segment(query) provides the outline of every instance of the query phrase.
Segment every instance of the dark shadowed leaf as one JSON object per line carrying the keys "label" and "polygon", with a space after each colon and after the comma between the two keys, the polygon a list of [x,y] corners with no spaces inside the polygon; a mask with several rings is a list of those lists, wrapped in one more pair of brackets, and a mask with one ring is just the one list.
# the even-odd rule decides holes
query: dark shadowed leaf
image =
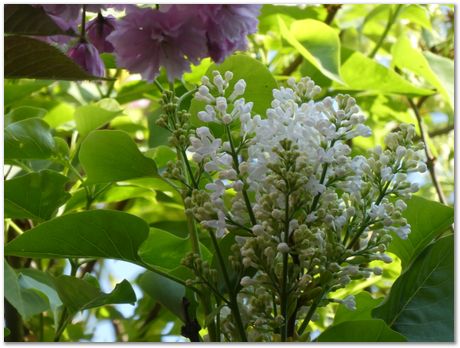
{"label": "dark shadowed leaf", "polygon": [[63,35],[75,35],[75,33],[71,30],[64,32],[46,13],[42,8],[38,8],[30,5],[22,4],[9,4],[4,6],[4,32],[8,34],[16,34],[40,36]]}
{"label": "dark shadowed leaf", "polygon": [[20,36],[6,36],[4,39],[4,72],[5,78],[25,78],[38,79],[61,80],[100,80],[105,78],[93,76],[89,74],[58,49],[44,42],[32,38]]}
{"label": "dark shadowed leaf", "polygon": [[403,274],[395,282],[387,299],[378,307],[373,310],[373,316],[384,320],[391,327],[404,335],[409,341],[422,342],[453,342],[454,338],[454,238],[450,236],[439,240],[425,249]]}
{"label": "dark shadowed leaf", "polygon": [[[175,269],[181,265],[181,261],[191,249],[191,242],[189,238],[181,238],[169,232],[156,228],[151,228],[149,236],[141,246],[139,250],[139,255],[145,263],[167,269]],[[207,248],[201,245],[202,256],[204,260],[209,260],[211,255]]]}
{"label": "dark shadowed leaf", "polygon": [[64,185],[70,180],[65,176],[50,170],[44,170],[38,173],[31,173],[5,181],[4,186],[4,202],[5,204],[4,209],[5,217],[10,218],[26,218],[42,220],[48,220],[58,208],[70,198],[70,194],[66,192]]}
{"label": "dark shadowed leaf", "polygon": [[182,303],[182,299],[186,294],[186,290],[184,286],[180,284],[153,272],[147,271],[138,278],[138,283],[142,290],[154,299],[159,302],[179,318],[184,319]]}
{"label": "dark shadowed leaf", "polygon": [[31,268],[23,268],[18,271],[18,279],[21,286],[25,289],[35,289],[39,291],[45,295],[48,299],[50,309],[54,312],[58,310],[62,303],[56,291],[53,281],[53,277],[47,273]]}
{"label": "dark shadowed leaf", "polygon": [[29,118],[11,124],[6,127],[4,131],[5,159],[43,159],[51,157],[55,148],[55,143],[48,124],[40,118]]}
{"label": "dark shadowed leaf", "polygon": [[370,320],[364,320],[346,321],[328,328],[317,339],[318,342],[405,342],[406,340],[404,336],[388,327],[386,323],[383,320],[374,319]]}
{"label": "dark shadowed leaf", "polygon": [[410,264],[427,245],[435,238],[450,227],[454,220],[454,209],[434,201],[427,200],[421,197],[413,196],[407,203],[407,208],[403,215],[411,226],[411,232],[405,241],[394,235],[393,239],[389,247],[389,251],[397,255],[401,260],[403,269],[406,269]]}
{"label": "dark shadowed leaf", "polygon": [[117,284],[113,291],[109,293],[104,293],[96,286],[85,280],[69,276],[62,275],[54,279],[55,286],[61,300],[66,307],[73,313],[83,310],[111,304],[116,304],[127,303],[134,304],[136,301],[136,296],[130,284],[127,280],[123,280],[121,283]]}
{"label": "dark shadowed leaf", "polygon": [[28,289],[21,286],[18,280],[18,277],[16,273],[6,261],[4,261],[4,280],[5,284],[4,291],[4,296],[19,313],[24,319],[28,319],[32,316],[47,310],[49,307],[46,297],[37,290]]}

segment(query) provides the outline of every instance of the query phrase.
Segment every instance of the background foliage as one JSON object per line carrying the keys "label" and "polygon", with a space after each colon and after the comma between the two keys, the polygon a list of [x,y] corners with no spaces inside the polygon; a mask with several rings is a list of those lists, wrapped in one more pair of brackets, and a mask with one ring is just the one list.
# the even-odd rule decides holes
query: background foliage
{"label": "background foliage", "polygon": [[[154,124],[159,115],[159,92],[156,86],[118,68],[111,54],[102,55],[108,69],[106,81],[88,75],[57,49],[23,35],[47,35],[60,30],[44,19],[40,26],[31,27],[26,19],[37,14],[9,8],[5,12],[4,150],[5,278],[5,339],[12,341],[89,341],[96,340],[139,341],[184,340],[179,331],[187,318],[182,301],[183,296],[191,291],[183,285],[189,274],[180,265],[180,259],[191,249],[181,196],[159,176],[169,160],[175,160],[176,154],[167,144],[168,133]],[[414,176],[410,179],[421,184],[421,192],[409,201],[406,216],[413,230],[406,242],[395,238],[390,250],[399,262],[384,266],[384,273],[337,292],[336,298],[358,293],[356,313],[336,304],[321,310],[311,327],[313,340],[322,341],[453,341],[453,239],[450,231],[453,221],[454,35],[454,5],[374,5],[347,5],[263,6],[257,34],[251,36],[249,51],[229,58],[217,69],[234,71],[234,82],[243,77],[248,82],[247,98],[255,103],[255,112],[263,113],[271,99],[271,90],[289,77],[309,76],[324,89],[321,96],[350,93],[366,115],[374,135],[351,144],[356,155],[382,142],[384,136],[402,122],[415,123],[420,138],[427,144],[427,173]],[[179,95],[191,90],[204,74],[216,68],[206,59],[173,85]],[[208,240],[201,239],[203,254],[212,261]],[[189,107],[196,123],[200,105],[194,101]],[[158,81],[166,86],[166,77],[163,73]],[[204,320],[203,313],[197,312],[199,320]]]}

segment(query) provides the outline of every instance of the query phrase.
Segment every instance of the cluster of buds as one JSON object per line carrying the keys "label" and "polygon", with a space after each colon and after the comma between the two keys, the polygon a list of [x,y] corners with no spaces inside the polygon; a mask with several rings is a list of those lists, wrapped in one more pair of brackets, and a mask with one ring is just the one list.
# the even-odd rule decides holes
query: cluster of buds
{"label": "cluster of buds", "polygon": [[[352,156],[349,140],[361,136],[370,136],[371,131],[364,123],[365,119],[353,98],[347,95],[339,95],[318,101],[313,99],[321,91],[310,78],[302,78],[298,83],[293,79],[287,80],[287,86],[273,91],[273,100],[264,117],[252,113],[253,104],[244,100],[246,84],[242,79],[232,85],[233,74],[227,71],[223,76],[215,70],[212,80],[205,76],[194,98],[207,104],[197,115],[204,123],[213,123],[212,129],[219,129],[220,136],[216,136],[207,125],[195,129],[189,137],[188,153],[200,174],[200,181],[187,200],[188,211],[201,225],[219,238],[231,233],[236,235],[234,246],[240,249],[241,265],[245,269],[240,280],[241,289],[238,294],[244,325],[253,340],[283,340],[294,337],[305,316],[311,318],[315,308],[335,301],[353,309],[355,305],[352,296],[342,300],[327,298],[328,293],[344,287],[354,280],[382,274],[381,268],[368,266],[374,259],[390,263],[392,258],[385,254],[393,234],[406,239],[411,227],[402,214],[406,207],[404,200],[419,188],[407,181],[407,174],[414,171],[425,172],[426,166],[422,160],[423,145],[413,143],[415,131],[413,126],[404,124],[385,138],[385,148],[377,147],[369,152],[368,156]],[[232,321],[228,319],[228,335],[232,335]]]}

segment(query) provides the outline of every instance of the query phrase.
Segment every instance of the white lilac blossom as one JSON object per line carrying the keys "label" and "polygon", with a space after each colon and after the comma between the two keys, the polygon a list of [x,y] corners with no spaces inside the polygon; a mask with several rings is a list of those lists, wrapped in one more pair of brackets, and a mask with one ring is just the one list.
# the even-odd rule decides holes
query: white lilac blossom
{"label": "white lilac blossom", "polygon": [[[193,189],[189,201],[190,211],[206,230],[220,238],[230,232],[243,235],[234,240],[240,259],[232,255],[235,267],[249,272],[240,278],[243,289],[239,296],[243,318],[247,328],[258,328],[250,334],[256,339],[271,340],[274,326],[287,331],[287,303],[295,297],[298,305],[293,309],[295,325],[300,325],[300,315],[312,307],[327,305],[328,300],[321,300],[327,293],[344,287],[353,280],[382,274],[382,269],[368,266],[372,260],[393,261],[385,253],[394,233],[404,240],[410,232],[410,226],[402,214],[406,207],[404,200],[417,190],[417,185],[407,182],[408,172],[427,170],[422,161],[422,145],[412,143],[415,136],[414,126],[405,124],[386,136],[383,147],[379,146],[369,151],[368,156],[353,156],[348,142],[359,136],[370,136],[370,129],[364,124],[365,119],[353,98],[345,94],[314,101],[320,90],[310,78],[302,78],[299,82],[289,79],[287,85],[274,90],[271,106],[262,117],[252,113],[253,104],[244,98],[246,84],[242,79],[233,83],[233,74],[214,71],[211,78],[205,76],[194,97],[206,104],[197,116],[205,125],[191,132],[188,150],[197,167],[209,174],[202,188]],[[223,322],[222,326],[230,336],[235,328],[229,315]],[[333,300],[351,309],[355,308],[354,297],[348,297],[342,300]],[[280,314],[275,318],[270,308],[280,305]],[[218,137],[211,129],[221,129]]]}

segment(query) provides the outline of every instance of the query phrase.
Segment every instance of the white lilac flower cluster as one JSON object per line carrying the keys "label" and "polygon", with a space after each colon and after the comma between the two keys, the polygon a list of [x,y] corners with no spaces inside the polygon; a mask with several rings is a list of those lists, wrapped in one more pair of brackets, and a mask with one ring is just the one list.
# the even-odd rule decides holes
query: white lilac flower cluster
{"label": "white lilac flower cluster", "polygon": [[[219,237],[231,232],[239,235],[235,242],[240,248],[242,266],[253,271],[241,279],[242,290],[238,295],[244,306],[241,310],[249,334],[253,340],[270,340],[277,330],[290,336],[310,309],[332,302],[339,302],[354,308],[354,299],[337,300],[327,298],[327,293],[345,286],[352,280],[381,274],[382,269],[368,266],[371,260],[392,261],[385,253],[394,233],[406,239],[411,227],[402,215],[406,207],[404,200],[419,188],[407,181],[407,173],[415,171],[423,172],[427,169],[422,160],[422,145],[413,143],[415,132],[413,125],[403,124],[385,138],[385,148],[377,147],[369,152],[368,156],[353,156],[349,143],[354,137],[371,135],[371,131],[364,123],[365,119],[353,98],[347,95],[339,95],[318,101],[312,99],[322,91],[310,78],[302,78],[299,82],[289,79],[286,86],[273,90],[273,100],[264,117],[252,114],[253,104],[244,99],[246,84],[243,79],[232,84],[233,73],[227,71],[223,76],[216,71],[211,79],[204,77],[195,98],[206,104],[198,116],[202,122],[215,125],[211,128],[220,130],[218,137],[206,126],[199,127],[190,138],[188,150],[197,166],[207,172],[209,180],[202,189],[194,190],[190,200],[191,211],[204,228],[209,229]],[[223,325],[233,326],[229,315],[227,325],[225,317],[221,318]]]}

